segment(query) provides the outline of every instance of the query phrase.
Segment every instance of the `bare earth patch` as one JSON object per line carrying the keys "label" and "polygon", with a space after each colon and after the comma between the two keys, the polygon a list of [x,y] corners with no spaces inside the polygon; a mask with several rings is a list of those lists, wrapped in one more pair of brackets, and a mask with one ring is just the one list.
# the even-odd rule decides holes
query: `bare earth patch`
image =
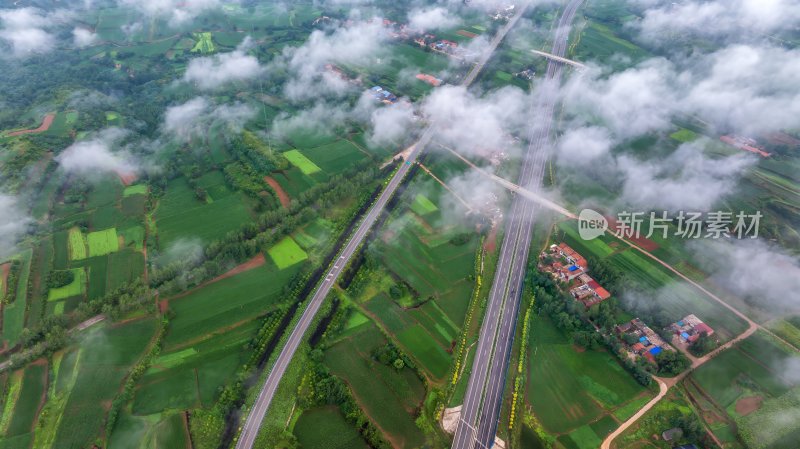
{"label": "bare earth patch", "polygon": [[281,204],[284,208],[288,208],[290,205],[290,201],[291,201],[289,196],[278,182],[273,178],[269,176],[265,176],[264,179],[268,184],[275,192]]}
{"label": "bare earth patch", "polygon": [[20,130],[8,133],[7,135],[11,137],[16,136],[27,134],[40,133],[48,130],[52,124],[56,115],[55,113],[50,113],[45,116],[42,123],[39,127],[34,129]]}
{"label": "bare earth patch", "polygon": [[749,397],[745,397],[737,400],[735,407],[735,412],[741,416],[745,416],[759,409],[763,401],[763,397],[759,396],[751,396]]}

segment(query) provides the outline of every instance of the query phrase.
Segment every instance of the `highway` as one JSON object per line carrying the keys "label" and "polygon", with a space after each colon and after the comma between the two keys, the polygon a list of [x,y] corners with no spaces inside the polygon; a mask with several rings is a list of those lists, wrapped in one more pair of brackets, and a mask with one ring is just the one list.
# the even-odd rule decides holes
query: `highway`
{"label": "highway", "polygon": [[[406,161],[400,167],[387,184],[383,191],[369,210],[332,265],[323,280],[317,288],[283,348],[262,387],[253,406],[249,411],[236,445],[236,449],[251,449],[256,439],[260,426],[283,376],[293,356],[302,342],[307,331],[327,295],[352,256],[357,250],[412,166],[435,134],[435,128],[432,123],[426,129],[406,157]],[[500,43],[508,32],[520,18],[526,8],[521,8],[493,38],[489,46],[460,84],[467,87],[474,81]]]}
{"label": "highway", "polygon": [[[478,344],[459,422],[453,441],[453,449],[487,449],[493,446],[495,438],[518,313],[521,289],[526,270],[536,205],[523,196],[517,194],[513,200],[499,257],[494,281],[490,291],[487,309],[481,328]],[[551,60],[537,98],[531,106],[531,124],[528,137],[529,146],[525,155],[517,184],[523,188],[536,193],[540,191],[545,164],[549,151],[552,120],[557,98],[557,93],[564,66],[562,62]],[[563,12],[556,29],[551,54],[563,57],[567,48],[571,22],[583,0],[570,0]]]}

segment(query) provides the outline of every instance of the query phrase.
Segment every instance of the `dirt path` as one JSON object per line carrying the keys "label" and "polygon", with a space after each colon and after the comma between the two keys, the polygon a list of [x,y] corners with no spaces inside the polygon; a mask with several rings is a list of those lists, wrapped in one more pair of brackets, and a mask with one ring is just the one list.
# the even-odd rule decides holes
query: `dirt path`
{"label": "dirt path", "polygon": [[275,192],[281,204],[285,208],[289,208],[291,200],[289,196],[278,182],[273,178],[269,176],[265,176],[264,180]]}
{"label": "dirt path", "polygon": [[7,136],[12,137],[27,134],[31,134],[40,133],[48,130],[52,124],[56,115],[55,113],[49,113],[45,115],[41,125],[37,128],[33,129],[19,130],[7,133]]}

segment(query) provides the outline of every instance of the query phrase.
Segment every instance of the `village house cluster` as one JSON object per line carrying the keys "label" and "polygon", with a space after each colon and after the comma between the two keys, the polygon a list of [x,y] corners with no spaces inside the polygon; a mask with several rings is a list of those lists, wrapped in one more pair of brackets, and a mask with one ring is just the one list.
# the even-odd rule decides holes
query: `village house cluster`
{"label": "village house cluster", "polygon": [[673,341],[678,344],[689,346],[695,343],[700,337],[703,334],[710,336],[714,335],[714,330],[692,313],[682,319],[670,325],[670,330],[674,332],[675,335]]}
{"label": "village house cluster", "polygon": [[576,301],[580,302],[587,308],[611,298],[610,293],[588,274],[589,269],[586,259],[565,243],[551,245],[548,250],[541,254],[539,260],[539,269],[549,274],[557,281],[566,283],[570,293]]}
{"label": "village house cluster", "polygon": [[669,344],[659,335],[643,322],[638,317],[629,322],[618,326],[615,329],[616,334],[625,345],[629,358],[644,357],[649,363],[655,363],[657,356],[665,350],[674,352],[674,348]]}

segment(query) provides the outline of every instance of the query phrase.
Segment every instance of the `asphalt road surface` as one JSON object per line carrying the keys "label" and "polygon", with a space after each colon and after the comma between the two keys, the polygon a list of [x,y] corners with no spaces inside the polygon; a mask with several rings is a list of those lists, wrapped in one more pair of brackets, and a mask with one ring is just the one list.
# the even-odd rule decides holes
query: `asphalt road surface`
{"label": "asphalt road surface", "polygon": [[[435,127],[431,124],[423,133],[411,152],[407,155],[406,160],[397,171],[363,219],[317,288],[277,359],[244,423],[236,445],[236,449],[251,449],[257,436],[260,426],[283,376],[295,352],[303,340],[304,336],[327,295],[352,256],[357,250],[383,210],[388,202],[402,182],[408,171],[435,134]],[[462,81],[461,85],[468,86],[473,82],[507,33],[522,15],[524,8],[520,8],[518,12],[493,38],[488,49],[482,54],[476,64]]]}
{"label": "asphalt road surface", "polygon": [[[483,449],[492,447],[495,438],[518,313],[521,289],[526,270],[536,205],[520,195],[515,195],[506,223],[506,233],[503,242],[485,316],[480,332],[478,344],[459,422],[452,447],[456,449]],[[519,176],[518,185],[534,192],[539,192],[549,148],[553,114],[557,98],[557,93],[563,70],[563,63],[551,60],[537,100],[532,106],[530,115],[532,123],[528,137],[529,144]],[[577,10],[583,0],[570,0],[562,14],[555,33],[552,54],[563,57],[566,53],[571,23]]]}

